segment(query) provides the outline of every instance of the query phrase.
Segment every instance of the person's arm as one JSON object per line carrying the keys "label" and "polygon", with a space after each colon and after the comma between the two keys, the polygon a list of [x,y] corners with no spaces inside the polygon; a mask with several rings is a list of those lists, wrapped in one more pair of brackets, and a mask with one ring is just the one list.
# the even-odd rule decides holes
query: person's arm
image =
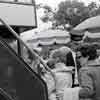
{"label": "person's arm", "polygon": [[84,71],[81,71],[79,75],[80,77],[79,81],[80,85],[82,88],[79,92],[79,97],[82,98],[92,98],[94,94],[93,80],[92,77],[89,76],[88,72]]}

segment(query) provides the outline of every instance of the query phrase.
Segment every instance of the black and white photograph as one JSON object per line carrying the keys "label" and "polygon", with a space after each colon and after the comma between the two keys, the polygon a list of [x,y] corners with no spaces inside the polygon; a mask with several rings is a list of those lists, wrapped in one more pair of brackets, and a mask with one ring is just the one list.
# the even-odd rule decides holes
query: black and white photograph
{"label": "black and white photograph", "polygon": [[100,0],[0,0],[0,100],[100,100]]}

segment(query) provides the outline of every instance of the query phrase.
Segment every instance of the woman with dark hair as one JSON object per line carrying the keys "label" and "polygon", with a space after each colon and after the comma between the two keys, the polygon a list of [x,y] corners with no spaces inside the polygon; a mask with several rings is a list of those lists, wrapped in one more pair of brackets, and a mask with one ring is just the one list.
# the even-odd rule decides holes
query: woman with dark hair
{"label": "woman with dark hair", "polygon": [[76,58],[79,63],[80,63],[81,67],[79,70],[79,85],[81,88],[79,92],[79,98],[83,100],[88,100],[86,99],[93,100],[100,100],[100,61],[99,63],[97,59],[98,57],[97,52],[95,48],[91,45],[83,45],[77,49]]}

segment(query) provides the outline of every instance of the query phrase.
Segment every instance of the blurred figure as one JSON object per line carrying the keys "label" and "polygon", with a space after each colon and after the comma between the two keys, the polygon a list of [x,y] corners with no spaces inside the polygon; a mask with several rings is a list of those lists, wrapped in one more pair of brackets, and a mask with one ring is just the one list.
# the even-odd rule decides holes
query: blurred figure
{"label": "blurred figure", "polygon": [[[48,72],[45,68],[44,70],[41,71],[45,73],[41,75],[42,79],[46,82],[48,90],[48,96],[49,100],[57,100],[56,97],[56,92],[55,81],[55,77],[50,74],[52,73]],[[55,68],[56,67],[54,67],[56,62],[55,61],[54,59],[50,59],[47,61],[47,65],[51,70]]]}
{"label": "blurred figure", "polygon": [[[74,51],[72,51],[69,47],[65,46],[61,47],[58,49],[53,50],[51,53],[51,57],[55,56],[59,53],[55,53],[59,51],[62,55],[62,56],[65,60],[65,62],[63,62],[67,65],[65,66],[73,66],[74,68],[75,64],[75,55]],[[66,61],[66,59],[67,59],[67,60]]]}
{"label": "blurred figure", "polygon": [[52,71],[54,74],[55,80],[55,84],[56,96],[57,100],[63,100],[64,93],[64,89],[70,87],[72,87],[72,75],[74,67],[73,66],[67,67],[66,64],[66,57],[65,53],[67,52],[61,52],[61,49],[58,49],[54,50],[54,51],[51,57],[51,58],[54,64],[52,65],[54,66],[52,70]]}
{"label": "blurred figure", "polygon": [[73,71],[75,72],[72,74],[72,87],[74,87],[76,83],[77,84],[79,83],[77,82],[76,81],[77,76],[76,73],[77,75],[77,70],[75,60],[75,55],[74,51],[72,51],[69,47],[65,46],[64,46],[60,48],[59,49],[59,50],[62,54],[64,58],[65,55],[65,63],[67,67],[70,66],[68,67],[73,66],[74,67]]}
{"label": "blurred figure", "polygon": [[97,59],[98,57],[97,52],[95,48],[91,45],[83,45],[77,48],[76,58],[77,56],[76,60],[77,59],[81,66],[81,68],[79,70],[79,85],[81,88],[81,90],[79,92],[79,96],[80,100],[100,100],[100,61],[99,63]]}
{"label": "blurred figure", "polygon": [[[40,67],[40,62],[37,56],[32,54],[28,49],[28,58],[30,62],[28,62],[31,68],[37,73],[38,73],[41,68]],[[41,48],[34,48],[32,49],[34,53],[38,54],[40,57],[40,54],[42,50]]]}

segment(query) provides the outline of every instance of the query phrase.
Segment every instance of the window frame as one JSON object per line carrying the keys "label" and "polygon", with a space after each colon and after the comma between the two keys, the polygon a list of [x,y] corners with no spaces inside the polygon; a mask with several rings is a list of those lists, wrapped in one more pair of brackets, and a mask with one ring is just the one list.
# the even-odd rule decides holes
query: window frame
{"label": "window frame", "polygon": [[31,2],[30,3],[26,2],[18,2],[18,0],[10,1],[6,1],[0,0],[0,3],[4,3],[15,4],[28,5],[29,5],[33,6],[31,5],[35,6],[35,0],[31,0]]}

